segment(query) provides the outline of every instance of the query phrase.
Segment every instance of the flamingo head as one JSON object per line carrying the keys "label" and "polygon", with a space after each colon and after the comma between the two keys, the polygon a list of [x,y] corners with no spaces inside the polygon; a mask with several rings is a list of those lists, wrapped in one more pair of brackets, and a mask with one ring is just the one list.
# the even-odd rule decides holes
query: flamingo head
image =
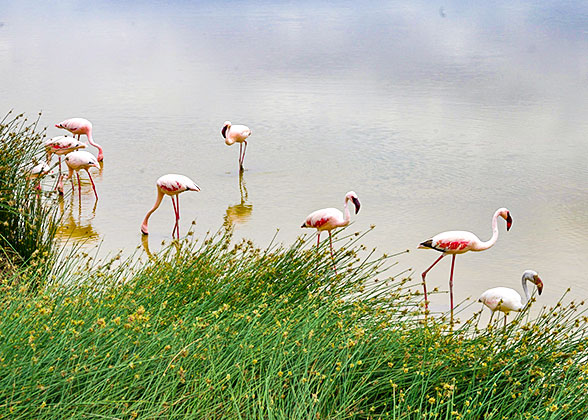
{"label": "flamingo head", "polygon": [[231,126],[231,122],[229,121],[225,121],[223,125],[223,127],[221,131],[221,135],[226,139],[226,134],[227,130],[229,130]]}
{"label": "flamingo head", "polygon": [[543,288],[543,283],[541,279],[539,278],[538,273],[533,270],[526,270],[523,274],[523,279],[527,281],[529,281],[536,285],[538,292],[539,295],[541,295]]}
{"label": "flamingo head", "polygon": [[359,211],[361,206],[361,204],[356,193],[354,191],[350,191],[346,194],[345,199],[346,201],[351,200],[353,203],[355,207],[355,213],[356,215]]}
{"label": "flamingo head", "polygon": [[506,220],[507,228],[506,226],[507,231],[509,231],[512,225],[513,221],[511,216],[509,210],[505,208],[501,208],[499,211],[499,215],[504,219]]}

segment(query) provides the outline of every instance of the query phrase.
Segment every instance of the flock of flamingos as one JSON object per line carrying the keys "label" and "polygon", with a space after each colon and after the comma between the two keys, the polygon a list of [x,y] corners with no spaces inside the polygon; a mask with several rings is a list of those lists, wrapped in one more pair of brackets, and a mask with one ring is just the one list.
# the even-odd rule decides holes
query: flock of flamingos
{"label": "flock of flamingos", "polygon": [[[55,127],[69,131],[75,137],[59,136],[46,140],[44,145],[47,155],[47,163],[42,163],[31,169],[31,176],[38,179],[49,173],[52,154],[58,155],[59,169],[57,188],[59,193],[63,195],[63,177],[61,171],[61,156],[65,156],[65,161],[69,169],[68,177],[73,184],[73,172],[77,175],[79,193],[81,198],[81,189],[79,171],[84,170],[88,173],[96,199],[98,199],[96,188],[89,170],[93,167],[100,168],[99,164],[103,159],[103,148],[93,141],[91,121],[81,118],[71,118],[58,123]],[[492,217],[492,237],[487,241],[483,241],[471,232],[463,231],[449,231],[438,234],[419,244],[418,248],[435,250],[442,254],[422,274],[425,307],[428,311],[428,301],[426,285],[426,275],[444,256],[451,255],[452,259],[449,283],[451,318],[452,324],[454,307],[453,296],[453,274],[456,255],[472,251],[478,252],[491,248],[498,240],[498,217],[505,219],[507,232],[512,227],[512,218],[508,209],[500,207]],[[510,311],[520,312],[527,306],[530,296],[527,286],[527,280],[535,285],[540,295],[544,284],[534,270],[526,270],[523,274],[521,282],[525,296],[521,297],[519,293],[510,288],[498,287],[487,290],[478,299],[491,310],[490,324],[496,311],[503,312],[505,325]],[[141,232],[148,236],[148,220],[160,205],[165,195],[170,196],[174,208],[175,220],[172,236],[179,238],[179,221],[180,217],[179,194],[185,191],[200,191],[199,186],[188,177],[176,174],[162,175],[156,182],[157,196],[155,204],[147,213],[141,225]],[[354,190],[345,194],[344,215],[339,209],[329,208],[317,210],[308,215],[302,224],[301,228],[313,228],[317,230],[317,249],[320,243],[320,233],[326,230],[329,234],[331,256],[334,260],[331,231],[336,228],[347,226],[350,222],[349,201],[354,205],[356,215],[360,208],[360,201]],[[239,172],[243,171],[243,165],[248,139],[252,132],[246,125],[233,125],[227,120],[222,127],[221,133],[227,145],[240,144],[239,160]],[[80,135],[85,135],[91,145],[98,149],[98,156],[79,149],[85,148],[86,144],[80,141]]]}

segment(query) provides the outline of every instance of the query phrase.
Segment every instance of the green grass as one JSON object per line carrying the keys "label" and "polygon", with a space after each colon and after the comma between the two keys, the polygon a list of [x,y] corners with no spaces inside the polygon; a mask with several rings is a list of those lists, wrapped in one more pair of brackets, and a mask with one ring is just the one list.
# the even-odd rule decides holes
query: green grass
{"label": "green grass", "polygon": [[14,116],[10,112],[0,122],[0,270],[6,271],[30,262],[47,263],[51,261],[50,256],[54,250],[53,239],[56,227],[56,209],[45,204],[46,199],[34,189],[36,181],[28,179],[25,171],[44,159],[44,152],[41,141],[45,132],[37,130],[37,121],[30,123],[22,114]]}
{"label": "green grass", "polygon": [[11,418],[47,418],[342,419],[493,418],[586,419],[588,410],[585,400],[588,381],[586,322],[576,303],[545,310],[534,320],[517,319],[504,330],[476,331],[474,318],[452,333],[443,319],[429,319],[425,326],[421,317],[422,298],[402,272],[395,278],[375,280],[390,264],[390,257],[365,258],[360,236],[339,237],[337,259],[340,275],[335,275],[326,249],[318,256],[310,241],[299,240],[286,249],[275,246],[260,251],[247,241],[232,246],[229,234],[207,237],[202,243],[186,242],[169,248],[149,261],[137,260],[98,262],[89,259],[56,266],[55,281],[35,293],[24,293],[21,286],[4,285],[0,318],[0,412]]}

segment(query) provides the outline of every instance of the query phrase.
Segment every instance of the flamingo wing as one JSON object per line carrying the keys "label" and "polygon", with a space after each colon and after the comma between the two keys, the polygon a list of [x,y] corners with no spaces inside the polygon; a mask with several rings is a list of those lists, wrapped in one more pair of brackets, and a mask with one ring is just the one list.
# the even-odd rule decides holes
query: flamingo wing
{"label": "flamingo wing", "polygon": [[301,227],[315,228],[321,230],[328,230],[336,227],[337,223],[343,220],[343,215],[340,210],[333,208],[328,208],[324,209],[317,210],[308,215],[305,220]]}
{"label": "flamingo wing", "polygon": [[473,245],[480,241],[477,236],[470,232],[464,231],[449,231],[441,233],[426,241],[421,243],[418,247],[423,248],[430,248],[442,252],[457,254],[466,252],[472,249]]}

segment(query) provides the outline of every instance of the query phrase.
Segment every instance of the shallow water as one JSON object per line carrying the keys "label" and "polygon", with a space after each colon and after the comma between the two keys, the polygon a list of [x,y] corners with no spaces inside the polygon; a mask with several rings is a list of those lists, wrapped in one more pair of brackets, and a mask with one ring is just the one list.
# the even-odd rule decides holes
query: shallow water
{"label": "shallow water", "polygon": [[[91,185],[84,182],[81,207],[77,195],[68,197],[61,235],[101,246],[101,253],[141,246],[140,222],[155,200],[155,179],[166,173],[183,173],[196,181],[203,191],[181,195],[181,233],[196,219],[195,236],[234,222],[237,235],[247,237],[264,247],[279,229],[278,239],[288,243],[303,231],[299,227],[306,214],[321,207],[342,207],[344,194],[353,188],[363,203],[351,229],[362,231],[377,225],[365,242],[383,252],[411,249],[399,263],[420,273],[438,256],[432,251],[415,251],[418,243],[443,230],[470,230],[485,240],[491,236],[490,219],[497,207],[509,207],[515,223],[507,234],[501,222],[499,242],[491,250],[457,257],[455,276],[456,300],[477,296],[486,288],[501,285],[520,289],[520,274],[529,267],[538,271],[546,284],[541,302],[554,303],[568,286],[579,299],[588,297],[587,253],[588,241],[588,3],[580,1],[520,2],[502,1],[467,4],[460,2],[261,2],[141,2],[132,6],[117,2],[0,2],[0,113],[12,109],[34,116],[38,110],[50,136],[66,134],[52,126],[67,117],[82,116],[94,122],[94,139],[105,148],[104,168],[95,178],[100,199],[95,207]],[[226,119],[252,128],[243,177],[240,181],[237,169],[238,146],[226,147],[219,132]],[[148,242],[152,251],[171,238],[174,215],[168,198],[151,219]],[[446,259],[428,275],[429,286],[447,288],[450,261]],[[436,296],[432,309],[447,310],[447,296]]]}

